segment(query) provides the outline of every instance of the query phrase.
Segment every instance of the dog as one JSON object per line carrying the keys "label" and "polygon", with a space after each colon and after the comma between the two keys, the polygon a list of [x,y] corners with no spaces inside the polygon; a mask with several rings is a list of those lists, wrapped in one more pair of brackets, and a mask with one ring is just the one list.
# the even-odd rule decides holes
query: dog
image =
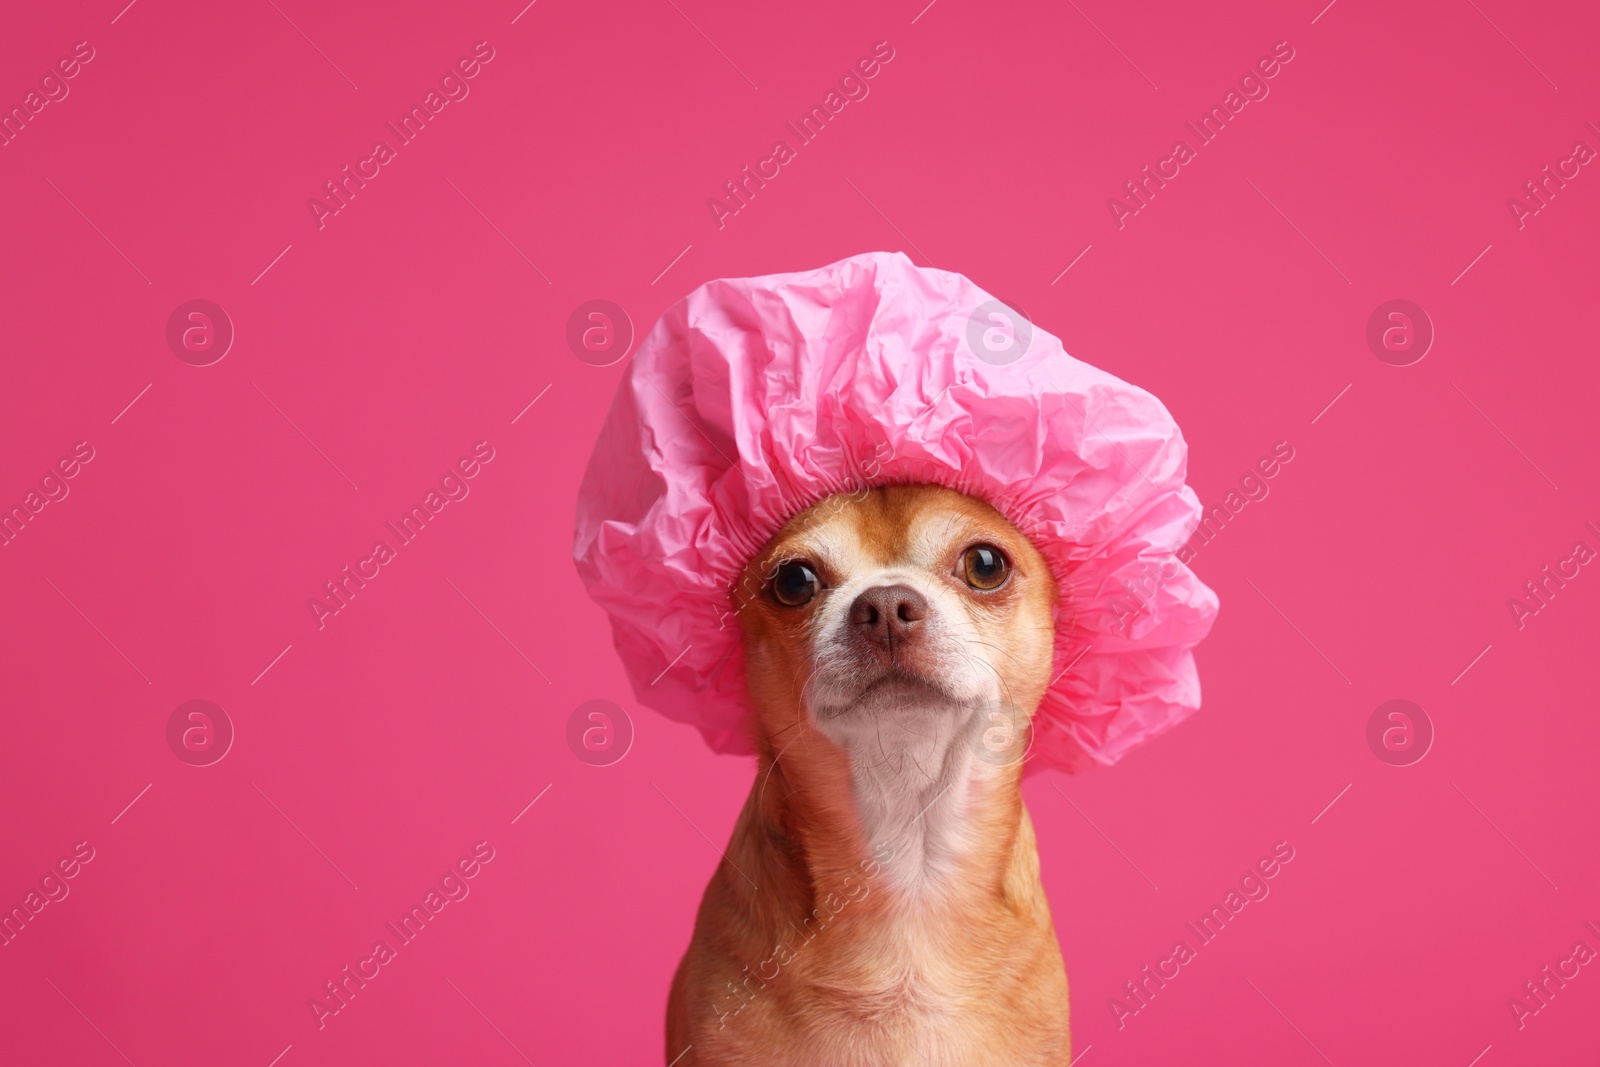
{"label": "dog", "polygon": [[700,906],[691,941],[672,982],[667,1019],[667,1059],[677,1067],[966,1067],[1070,1064],[1067,977],[1041,880],[1034,832],[1019,789],[1029,721],[1050,681],[1057,586],[1042,556],[1015,527],[990,505],[945,487],[884,486],[828,497],[791,519],[747,566],[741,588],[753,591],[739,613],[758,760],[756,779]]}

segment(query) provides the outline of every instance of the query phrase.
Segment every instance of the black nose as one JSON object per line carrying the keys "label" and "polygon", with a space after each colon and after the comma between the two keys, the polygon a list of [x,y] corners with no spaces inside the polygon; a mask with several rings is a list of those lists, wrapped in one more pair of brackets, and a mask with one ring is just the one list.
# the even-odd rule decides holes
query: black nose
{"label": "black nose", "polygon": [[852,603],[849,620],[856,626],[867,641],[881,651],[893,654],[894,647],[912,636],[928,613],[928,603],[920,593],[905,584],[874,587],[863,592]]}

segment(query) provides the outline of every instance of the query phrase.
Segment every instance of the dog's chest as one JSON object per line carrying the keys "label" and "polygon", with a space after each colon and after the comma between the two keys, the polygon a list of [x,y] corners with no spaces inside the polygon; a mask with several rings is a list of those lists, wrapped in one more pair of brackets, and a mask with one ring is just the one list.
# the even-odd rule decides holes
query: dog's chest
{"label": "dog's chest", "polygon": [[[880,914],[827,931],[835,939],[827,945],[796,971],[785,1010],[804,1035],[797,1046],[808,1050],[795,1064],[924,1065],[928,1067],[972,1067],[990,1062],[996,1013],[1007,1012],[1006,983],[973,962],[979,949],[971,937],[951,936],[951,916],[936,920],[933,913]],[[988,945],[987,963],[1002,963],[1006,952]]]}

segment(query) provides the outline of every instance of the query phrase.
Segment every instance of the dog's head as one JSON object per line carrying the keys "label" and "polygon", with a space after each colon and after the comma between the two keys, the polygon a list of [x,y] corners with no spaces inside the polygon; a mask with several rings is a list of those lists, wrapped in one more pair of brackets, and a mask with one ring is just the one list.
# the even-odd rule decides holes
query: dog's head
{"label": "dog's head", "polygon": [[992,507],[948,488],[900,485],[829,497],[792,519],[751,563],[743,578],[748,600],[742,609],[747,676],[767,738],[804,723],[850,752],[866,744],[895,744],[899,732],[918,737],[958,735],[972,727],[1023,731],[1050,680],[1057,587],[1044,560],[1022,534]]}

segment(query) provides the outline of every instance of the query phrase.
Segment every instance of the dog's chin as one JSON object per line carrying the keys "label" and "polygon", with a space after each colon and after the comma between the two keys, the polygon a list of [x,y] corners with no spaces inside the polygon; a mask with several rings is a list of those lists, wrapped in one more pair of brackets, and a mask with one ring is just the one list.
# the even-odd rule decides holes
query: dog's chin
{"label": "dog's chin", "polygon": [[971,710],[975,700],[954,691],[946,684],[905,668],[889,667],[881,670],[864,682],[851,685],[836,683],[816,686],[811,704],[814,715],[823,722],[837,722],[886,716],[921,715],[952,715]]}

